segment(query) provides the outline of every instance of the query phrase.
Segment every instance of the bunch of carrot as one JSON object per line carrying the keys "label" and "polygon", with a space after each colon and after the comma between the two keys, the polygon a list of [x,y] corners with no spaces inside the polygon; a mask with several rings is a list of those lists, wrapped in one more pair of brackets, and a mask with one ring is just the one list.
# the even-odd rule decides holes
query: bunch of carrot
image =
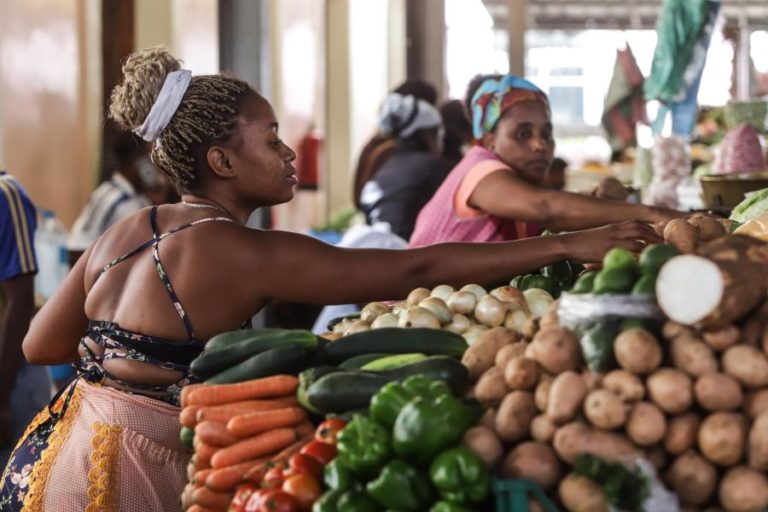
{"label": "bunch of carrot", "polygon": [[199,384],[186,386],[182,391],[180,421],[183,426],[194,430],[194,454],[188,468],[189,483],[182,494],[183,509],[192,512],[226,511],[231,501],[235,487],[242,482],[259,482],[270,465],[286,461],[312,439],[314,429],[305,412],[296,402],[297,377],[288,375],[278,375],[239,383],[213,385]]}

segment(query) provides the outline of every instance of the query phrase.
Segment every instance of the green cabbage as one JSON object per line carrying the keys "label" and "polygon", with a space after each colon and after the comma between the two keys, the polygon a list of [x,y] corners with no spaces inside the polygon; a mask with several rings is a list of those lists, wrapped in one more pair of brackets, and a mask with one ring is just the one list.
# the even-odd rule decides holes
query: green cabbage
{"label": "green cabbage", "polygon": [[741,202],[737,206],[733,208],[730,219],[739,222],[746,222],[768,211],[768,187],[752,193]]}

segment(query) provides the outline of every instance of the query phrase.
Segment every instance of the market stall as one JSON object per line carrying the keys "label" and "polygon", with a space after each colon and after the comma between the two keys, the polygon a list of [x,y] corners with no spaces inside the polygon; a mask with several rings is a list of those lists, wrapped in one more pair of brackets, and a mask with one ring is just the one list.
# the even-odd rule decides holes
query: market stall
{"label": "market stall", "polygon": [[264,329],[231,332],[214,337],[192,367],[205,382],[183,388],[182,438],[193,454],[182,502],[185,510],[271,511],[276,510],[351,511],[580,510],[761,510],[768,506],[768,443],[766,425],[768,418],[768,244],[743,232],[765,238],[764,199],[741,208],[745,223],[703,216],[657,226],[667,243],[649,246],[637,258],[621,248],[608,252],[599,271],[563,261],[489,290],[475,284],[414,289],[402,302],[367,304],[360,313],[335,320],[321,338],[298,330]]}

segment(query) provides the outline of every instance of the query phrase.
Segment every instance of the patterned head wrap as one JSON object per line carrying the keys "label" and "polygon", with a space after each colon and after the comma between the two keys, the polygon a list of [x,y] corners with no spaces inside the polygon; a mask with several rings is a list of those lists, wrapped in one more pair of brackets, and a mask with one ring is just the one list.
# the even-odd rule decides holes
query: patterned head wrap
{"label": "patterned head wrap", "polygon": [[402,95],[398,93],[391,93],[385,100],[379,114],[379,128],[382,133],[401,139],[409,137],[419,130],[442,127],[442,121],[439,111],[432,105],[411,95]]}
{"label": "patterned head wrap", "polygon": [[508,74],[498,80],[493,78],[485,79],[472,96],[472,121],[473,137],[478,141],[482,139],[483,135],[492,131],[503,114],[512,106],[523,101],[538,101],[543,103],[549,114],[549,103],[546,95],[537,87],[527,80]]}

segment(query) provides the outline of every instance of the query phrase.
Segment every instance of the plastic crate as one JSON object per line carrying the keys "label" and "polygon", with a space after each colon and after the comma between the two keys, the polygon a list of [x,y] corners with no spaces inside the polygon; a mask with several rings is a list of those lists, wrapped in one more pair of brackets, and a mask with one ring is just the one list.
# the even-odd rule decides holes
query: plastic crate
{"label": "plastic crate", "polygon": [[493,485],[493,489],[495,497],[495,512],[528,512],[528,498],[536,498],[538,502],[545,512],[558,512],[558,510],[541,489],[536,482],[528,479],[514,479],[510,480],[494,480]]}

